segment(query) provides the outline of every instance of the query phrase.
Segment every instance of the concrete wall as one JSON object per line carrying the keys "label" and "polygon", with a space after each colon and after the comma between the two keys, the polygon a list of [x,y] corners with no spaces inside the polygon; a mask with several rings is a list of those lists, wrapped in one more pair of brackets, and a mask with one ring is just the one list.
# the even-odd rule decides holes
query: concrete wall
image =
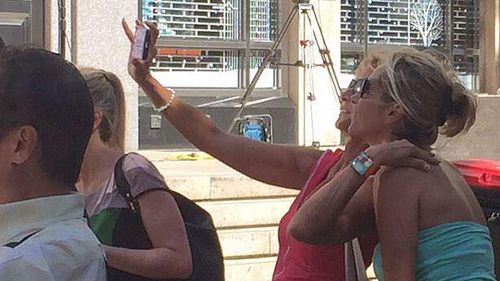
{"label": "concrete wall", "polygon": [[480,95],[476,121],[468,133],[450,139],[446,138],[440,138],[435,146],[438,154],[448,160],[455,160],[477,158],[483,158],[496,160],[500,160],[500,147],[499,143],[500,139],[500,111],[497,110],[500,108],[500,96],[488,95]]}
{"label": "concrete wall", "polygon": [[80,65],[101,68],[112,72],[118,75],[122,80],[126,94],[127,117],[126,148],[132,150],[138,148],[138,87],[128,75],[127,70],[127,63],[130,45],[121,27],[121,19],[126,18],[133,25],[138,15],[138,1],[108,0],[106,1],[94,0],[77,1],[76,11],[77,15],[76,22],[76,36],[77,40],[76,55],[76,63]]}
{"label": "concrete wall", "polygon": [[[121,27],[121,19],[125,17],[132,26],[138,15],[138,1],[109,0],[105,1],[99,0],[66,0],[67,6],[66,16],[68,21],[67,34],[70,44],[66,44],[67,50],[66,58],[78,65],[103,69],[117,74],[123,84],[126,95],[127,118],[126,145],[127,150],[136,150],[138,146],[138,87],[127,73],[127,63],[130,45]],[[47,2],[46,16],[49,20],[47,21],[46,48],[59,53],[58,40],[59,36],[58,25],[58,13],[57,0],[51,0]]]}

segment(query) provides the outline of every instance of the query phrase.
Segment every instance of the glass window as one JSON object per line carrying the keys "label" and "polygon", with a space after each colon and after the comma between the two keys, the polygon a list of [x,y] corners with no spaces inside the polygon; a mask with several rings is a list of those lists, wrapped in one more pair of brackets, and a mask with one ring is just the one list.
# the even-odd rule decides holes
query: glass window
{"label": "glass window", "polygon": [[[160,30],[159,55],[153,67],[154,74],[163,83],[172,87],[191,88],[233,88],[245,91],[259,66],[266,52],[272,45],[279,27],[279,0],[142,0],[142,20],[152,20],[157,22]],[[265,70],[259,81],[257,88],[264,89],[279,90],[278,71],[270,68]]]}
{"label": "glass window", "polygon": [[43,28],[44,24],[43,19],[43,14],[44,0],[0,0],[0,34],[7,45],[33,44],[44,48]]}
{"label": "glass window", "polygon": [[164,37],[170,37],[186,39],[207,39],[230,40],[239,40],[241,32],[240,29],[242,16],[241,13],[240,1],[236,0],[222,1],[186,1],[173,0],[169,1],[155,0],[143,0],[142,16],[144,20],[153,20],[157,22],[160,30],[160,35]]}
{"label": "glass window", "polygon": [[[272,64],[266,68],[262,74],[256,86],[258,88],[279,88],[279,72],[277,68],[273,68]],[[250,77],[254,77],[267,52],[262,50],[251,50],[250,71]]]}
{"label": "glass window", "polygon": [[154,76],[160,81],[171,87],[193,87],[208,88],[213,87],[234,88],[238,88],[238,72],[240,68],[240,55],[238,50],[226,50],[187,48],[160,48],[153,71]]}
{"label": "glass window", "polygon": [[366,49],[374,46],[395,45],[406,45],[423,49],[429,47],[436,48],[447,55],[463,82],[472,90],[478,90],[479,32],[480,1],[458,0],[342,0],[341,5],[342,76],[348,81],[355,67],[365,54]]}

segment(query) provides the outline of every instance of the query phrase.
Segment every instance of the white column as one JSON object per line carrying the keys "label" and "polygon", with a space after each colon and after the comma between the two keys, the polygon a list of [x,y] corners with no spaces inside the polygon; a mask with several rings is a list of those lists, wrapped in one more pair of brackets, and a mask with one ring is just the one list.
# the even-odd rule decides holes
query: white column
{"label": "white column", "polygon": [[74,46],[76,54],[76,62],[78,65],[103,69],[115,73],[121,80],[123,84],[126,96],[126,145],[126,150],[136,150],[138,147],[138,87],[135,83],[129,76],[127,72],[127,62],[130,45],[122,29],[121,23],[121,19],[125,18],[132,27],[135,21],[138,17],[138,1],[108,0],[104,1],[100,0],[78,0],[75,8],[77,16],[74,22],[76,26],[76,46]]}

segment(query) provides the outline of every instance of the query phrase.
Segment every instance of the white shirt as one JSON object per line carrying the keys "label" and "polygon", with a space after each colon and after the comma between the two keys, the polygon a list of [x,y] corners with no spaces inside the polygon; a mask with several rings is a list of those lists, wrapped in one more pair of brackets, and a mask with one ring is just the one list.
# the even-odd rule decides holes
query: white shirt
{"label": "white shirt", "polygon": [[4,245],[22,240],[31,234],[36,233],[14,248],[0,246],[0,276],[0,280],[19,281],[106,281],[106,272],[103,249],[95,236],[88,227],[83,216],[83,198],[80,194],[75,194],[46,197],[0,205],[0,245]]}

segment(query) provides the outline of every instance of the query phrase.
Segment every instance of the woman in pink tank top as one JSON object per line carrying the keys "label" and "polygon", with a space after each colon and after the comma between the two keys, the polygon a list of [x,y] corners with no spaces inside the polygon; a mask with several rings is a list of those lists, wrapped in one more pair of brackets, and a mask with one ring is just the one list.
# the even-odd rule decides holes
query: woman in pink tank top
{"label": "woman in pink tank top", "polygon": [[[278,230],[279,246],[278,256],[273,275],[273,281],[304,281],[308,280],[321,281],[341,281],[345,280],[344,244],[320,245],[308,244],[295,240],[287,231],[288,225],[304,201],[325,183],[334,177],[336,172],[347,165],[349,160],[366,148],[365,144],[352,139],[347,142],[345,152],[339,149],[335,151],[328,150],[322,153],[312,168],[308,178],[300,192],[295,199],[289,210],[280,221]],[[354,79],[342,96],[341,110],[335,126],[345,134],[350,123],[350,116],[351,104],[348,100],[353,91]],[[382,61],[383,54],[372,54],[361,63],[355,73],[356,78],[368,77]],[[366,267],[370,264],[373,251],[378,239],[374,236],[360,238],[360,244],[364,261]]]}
{"label": "woman in pink tank top", "polygon": [[[326,177],[331,167],[340,161],[343,153],[342,149],[334,152],[328,150],[322,155],[311,175],[310,179],[291,205],[290,209],[280,222],[278,235],[279,237],[279,250],[278,257],[273,276],[273,280],[340,280],[344,280],[345,273],[344,254],[344,244],[326,245],[315,245],[303,243],[296,240],[287,233],[287,227],[290,221],[293,217],[302,203],[314,192],[319,185]],[[360,239],[365,266],[370,264],[372,253],[377,240],[376,237],[365,239]]]}

